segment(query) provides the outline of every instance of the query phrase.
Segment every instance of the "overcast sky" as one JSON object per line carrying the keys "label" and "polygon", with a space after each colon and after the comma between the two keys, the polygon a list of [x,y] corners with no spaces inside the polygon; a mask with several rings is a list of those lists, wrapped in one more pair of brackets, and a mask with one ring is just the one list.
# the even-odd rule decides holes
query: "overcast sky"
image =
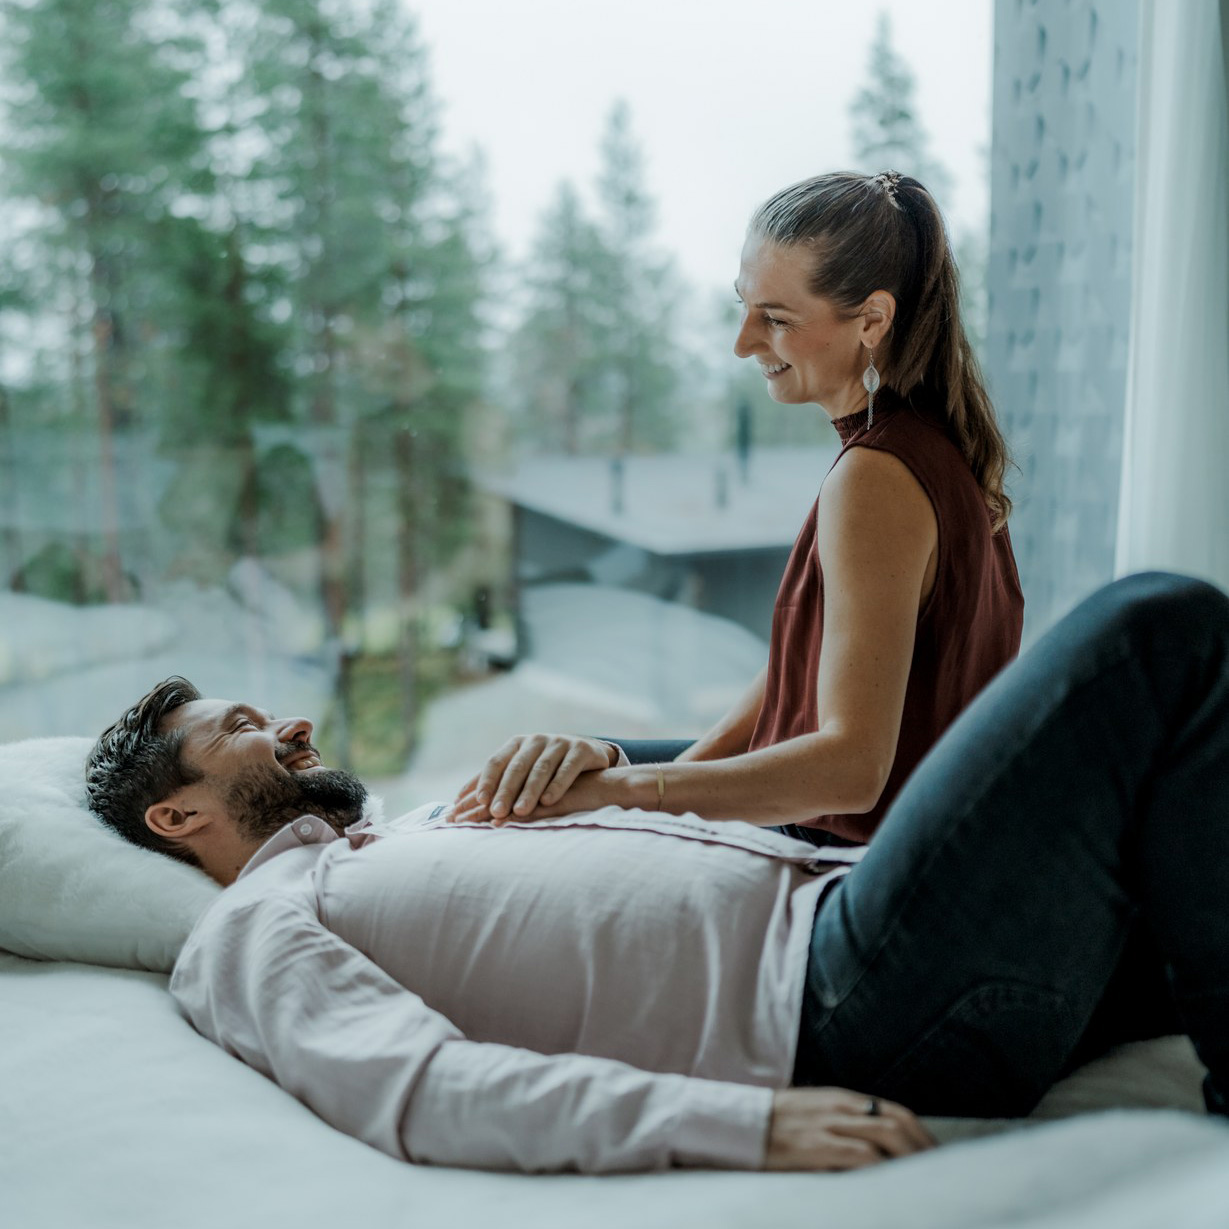
{"label": "overcast sky", "polygon": [[866,79],[869,48],[880,10],[891,14],[895,46],[917,73],[919,111],[935,154],[953,173],[956,189],[948,211],[958,226],[986,224],[993,0],[884,0],[876,6],[820,0],[548,0],[406,0],[430,49],[435,93],[442,104],[443,147],[460,154],[478,145],[487,156],[494,229],[508,257],[524,257],[539,214],[565,176],[588,193],[597,168],[599,137],[614,99],[626,98],[646,157],[648,185],[658,204],[659,246],[674,255],[684,275],[701,286],[720,286],[734,279],[745,221],[756,204],[777,189],[812,174],[850,164],[848,103]]}

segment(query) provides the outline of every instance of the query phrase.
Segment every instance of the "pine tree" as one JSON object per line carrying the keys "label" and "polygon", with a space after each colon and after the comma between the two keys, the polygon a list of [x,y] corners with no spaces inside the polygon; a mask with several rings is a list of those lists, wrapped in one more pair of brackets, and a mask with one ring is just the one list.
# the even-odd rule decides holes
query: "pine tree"
{"label": "pine tree", "polygon": [[168,285],[150,242],[151,230],[170,215],[173,204],[185,194],[208,188],[208,175],[202,163],[204,140],[188,90],[194,47],[176,46],[173,57],[148,32],[165,6],[154,0],[8,0],[3,9],[8,88],[5,161],[16,193],[43,206],[33,236],[65,275],[60,299],[87,330],[92,375],[91,402],[98,440],[102,495],[98,518],[102,530],[105,589],[111,601],[127,595],[118,542],[115,433],[138,425],[144,411],[138,396],[149,348],[141,342],[147,328],[155,334],[168,299]]}
{"label": "pine tree", "polygon": [[[398,574],[406,724],[416,716],[423,583],[465,539],[469,518],[466,455],[483,392],[487,328],[481,312],[488,252],[477,195],[465,176],[441,165],[425,53],[399,0],[2,0],[7,113],[6,188],[23,206],[0,217],[6,239],[17,234],[26,293],[9,295],[18,277],[0,277],[0,305],[36,341],[20,388],[0,389],[0,464],[13,466],[6,439],[13,422],[61,423],[99,444],[80,466],[105,475],[111,491],[101,522],[107,539],[108,599],[124,595],[115,525],[114,435],[140,430],[179,465],[163,505],[157,555],[174,554],[171,567],[217,584],[238,557],[318,547],[321,601],[339,670],[333,742],[345,760],[353,656],[363,647],[365,585]],[[81,548],[73,542],[42,569],[49,575]],[[0,544],[15,559],[21,546],[7,534]],[[385,522],[392,491],[402,518]]]}
{"label": "pine tree", "polygon": [[630,111],[620,102],[612,111],[601,143],[602,164],[597,186],[601,220],[590,220],[572,183],[562,183],[543,218],[524,277],[529,300],[513,345],[516,361],[512,382],[520,393],[520,415],[526,435],[539,444],[554,445],[566,453],[605,451],[620,455],[647,448],[669,446],[675,436],[676,348],[670,325],[671,309],[680,292],[672,267],[652,250],[653,205],[644,183],[643,158],[631,132]]}
{"label": "pine tree", "polygon": [[893,46],[890,17],[881,12],[868,63],[868,84],[857,93],[850,107],[854,158],[859,169],[872,173],[890,169],[918,178],[941,204],[949,199],[951,188],[951,174],[929,154],[929,141],[916,110],[916,81],[914,73]]}
{"label": "pine tree", "polygon": [[10,398],[7,387],[0,383],[0,586],[7,587],[19,569],[21,556],[21,540],[18,523],[16,462]]}
{"label": "pine tree", "polygon": [[[11,395],[6,383],[0,378],[0,587],[7,587],[19,569],[21,558],[21,537],[18,520],[18,492],[16,448]],[[30,306],[8,259],[0,262],[0,370],[3,370],[7,339],[4,329],[8,316],[28,312]]]}
{"label": "pine tree", "polygon": [[362,602],[362,500],[355,397],[350,395],[346,339],[355,322],[378,296],[381,220],[377,211],[377,135],[370,110],[379,97],[372,56],[364,38],[367,13],[361,6],[344,6],[329,0],[269,0],[239,8],[231,17],[232,49],[243,63],[239,104],[252,121],[242,129],[242,138],[263,137],[263,148],[243,166],[237,204],[246,241],[266,254],[270,274],[282,286],[288,330],[286,362],[294,374],[294,408],[305,420],[321,491],[320,542],[320,599],[339,700],[332,725],[335,754],[342,765],[350,762],[351,701],[349,675],[356,646],[354,617]]}
{"label": "pine tree", "polygon": [[[394,234],[383,297],[391,309],[375,339],[375,360],[368,366],[371,388],[379,392],[382,407],[373,420],[372,444],[392,460],[395,479],[396,571],[398,586],[398,650],[402,725],[411,740],[420,712],[419,664],[422,623],[419,613],[425,577],[432,566],[446,564],[467,538],[470,523],[468,461],[472,416],[481,401],[485,379],[485,327],[480,314],[485,269],[490,257],[480,238],[480,211],[463,181],[450,185],[454,201],[450,211],[424,225],[411,222]],[[404,202],[413,203],[414,184],[406,183]]]}
{"label": "pine tree", "polygon": [[[850,107],[854,153],[859,168],[871,174],[889,168],[912,176],[922,182],[945,210],[950,207],[953,188],[950,172],[929,152],[929,141],[916,110],[916,81],[913,71],[893,47],[890,21],[886,13],[881,13],[868,64],[869,84],[859,91]],[[965,324],[976,349],[984,336],[987,310],[985,238],[969,231],[953,236],[961,274]]]}
{"label": "pine tree", "polygon": [[597,185],[604,216],[605,259],[600,294],[607,318],[602,363],[616,423],[615,448],[621,454],[631,453],[639,445],[666,446],[674,440],[676,376],[672,360],[677,356],[670,325],[672,303],[678,292],[670,264],[652,252],[653,206],[644,183],[643,154],[633,138],[629,106],[621,100],[612,109],[602,143],[602,168]]}
{"label": "pine tree", "polygon": [[246,227],[275,256],[292,326],[291,365],[300,374],[296,401],[311,430],[322,484],[329,492],[322,523],[321,592],[328,634],[337,657],[339,703],[332,726],[334,751],[341,762],[348,761],[352,714],[350,674],[363,643],[372,472],[391,462],[398,472],[397,569],[405,725],[410,729],[418,709],[415,615],[421,582],[442,541],[455,541],[464,524],[462,464],[467,413],[482,384],[482,344],[476,314],[481,285],[468,224],[435,154],[436,123],[425,58],[413,21],[395,0],[268,0],[252,8],[243,39],[252,109],[265,146],[245,176],[246,199],[254,204]]}
{"label": "pine tree", "polygon": [[597,227],[586,217],[578,194],[571,182],[560,183],[553,205],[544,213],[524,277],[528,290],[528,307],[511,345],[515,361],[511,383],[518,393],[525,434],[539,446],[556,447],[570,456],[587,450],[593,437],[601,432],[604,406],[599,384],[609,312],[602,298],[606,286],[609,256]]}
{"label": "pine tree", "polygon": [[[176,568],[206,580],[218,580],[238,557],[282,552],[303,540],[272,531],[262,503],[261,459],[256,452],[255,429],[262,424],[289,422],[291,416],[292,380],[283,362],[288,330],[269,318],[266,296],[243,254],[238,224],[218,234],[189,218],[171,220],[158,247],[183,294],[167,340],[174,342],[173,357],[162,380],[161,451],[179,461],[178,475],[162,504],[162,526],[181,542]],[[306,503],[300,510],[300,526],[312,525],[316,508]]]}

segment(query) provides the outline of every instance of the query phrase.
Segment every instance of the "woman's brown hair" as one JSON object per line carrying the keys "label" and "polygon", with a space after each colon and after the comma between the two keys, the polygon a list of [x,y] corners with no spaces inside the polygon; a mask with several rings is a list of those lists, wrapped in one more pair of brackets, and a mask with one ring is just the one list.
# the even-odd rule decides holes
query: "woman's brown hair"
{"label": "woman's brown hair", "polygon": [[919,387],[928,391],[945,410],[949,426],[985,496],[995,531],[1006,523],[1012,506],[1003,486],[1010,455],[961,320],[959,278],[942,216],[928,190],[918,180],[889,171],[873,176],[840,172],[815,177],[782,190],[758,209],[751,222],[751,232],[782,246],[807,246],[813,257],[809,289],[852,317],[874,290],[889,290],[897,301],[895,321],[876,360],[882,383],[907,399]]}

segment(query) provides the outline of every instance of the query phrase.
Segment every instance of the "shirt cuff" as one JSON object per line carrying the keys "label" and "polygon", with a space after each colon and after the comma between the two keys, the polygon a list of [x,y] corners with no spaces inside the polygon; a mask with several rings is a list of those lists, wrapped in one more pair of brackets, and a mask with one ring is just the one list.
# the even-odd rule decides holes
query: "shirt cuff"
{"label": "shirt cuff", "polygon": [[630,760],[622,747],[618,744],[608,740],[600,740],[609,748],[613,749],[617,753],[617,757],[613,763],[608,764],[608,768],[626,767],[630,766]]}
{"label": "shirt cuff", "polygon": [[772,1109],[773,1089],[705,1080],[692,1080],[688,1088],[672,1143],[675,1165],[758,1170],[764,1166]]}

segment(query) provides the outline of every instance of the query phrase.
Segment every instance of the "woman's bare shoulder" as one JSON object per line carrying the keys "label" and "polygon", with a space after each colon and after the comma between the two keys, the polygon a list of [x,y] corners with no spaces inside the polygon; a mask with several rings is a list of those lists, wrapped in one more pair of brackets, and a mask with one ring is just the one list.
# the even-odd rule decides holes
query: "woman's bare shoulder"
{"label": "woman's bare shoulder", "polygon": [[820,503],[821,515],[825,512],[830,516],[849,509],[858,511],[869,504],[882,509],[886,503],[900,506],[900,511],[909,514],[934,517],[931,502],[922,484],[906,462],[891,452],[876,448],[854,445],[841,455],[825,479]]}

